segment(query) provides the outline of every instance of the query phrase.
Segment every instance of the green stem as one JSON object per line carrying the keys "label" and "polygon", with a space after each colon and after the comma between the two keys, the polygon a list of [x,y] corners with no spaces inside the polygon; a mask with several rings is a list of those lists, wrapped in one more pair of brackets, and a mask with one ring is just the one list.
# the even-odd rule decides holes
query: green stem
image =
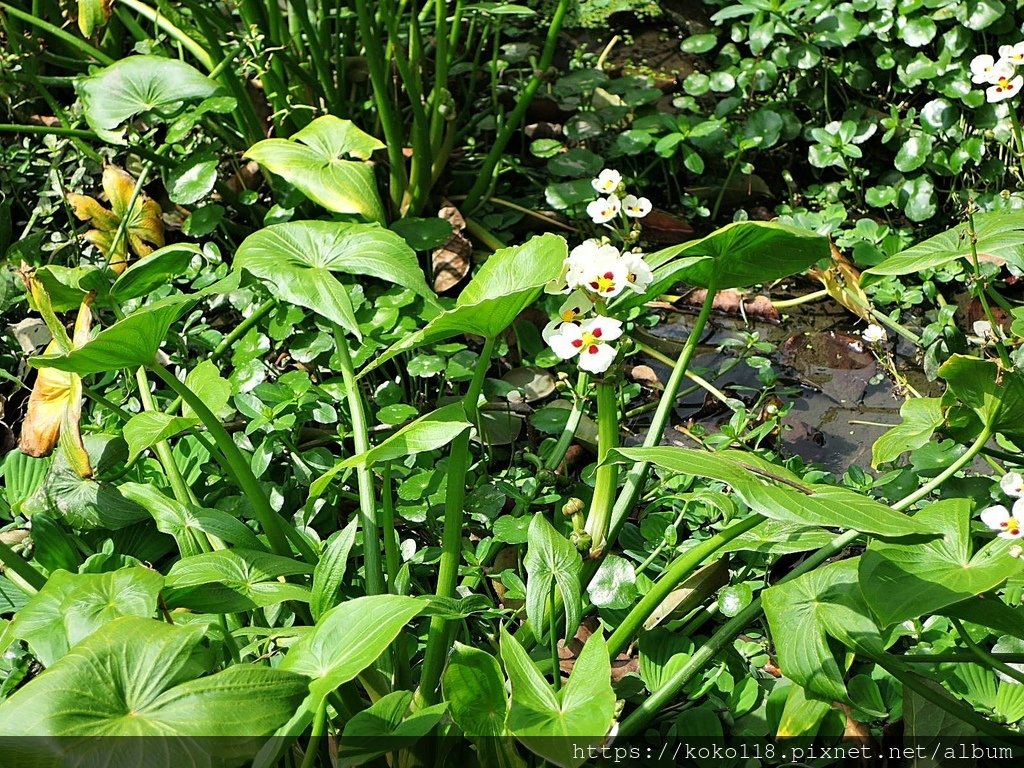
{"label": "green stem", "polygon": [[[734,412],[738,406],[736,401],[731,399],[723,392],[707,380],[695,373],[686,369],[685,374],[687,378],[694,382],[698,388],[702,388],[720,402]],[[677,362],[667,355],[639,340],[634,337],[633,342],[647,355],[674,369]]]}
{"label": "green stem", "polygon": [[47,581],[46,577],[37,570],[4,542],[0,542],[0,560],[6,569],[17,575],[30,587],[37,591],[43,588]]}
{"label": "green stem", "polygon": [[587,517],[585,529],[591,537],[590,557],[600,557],[603,552],[618,478],[617,465],[606,461],[609,454],[618,444],[618,431],[619,427],[618,414],[617,391],[615,384],[602,379],[597,385],[598,450],[594,493]]}
{"label": "green stem", "polygon": [[[684,665],[680,668],[623,721],[619,731],[620,737],[627,737],[638,732],[697,674],[724,649],[761,613],[761,599],[760,595],[738,614],[720,627],[690,658]],[[895,511],[902,511],[931,492],[952,475],[970,462],[989,438],[990,432],[986,429],[965,453],[952,463],[950,467],[919,490],[891,506]],[[793,580],[811,571],[853,543],[862,534],[851,530],[839,536],[829,544],[815,552],[778,582],[783,583]]]}
{"label": "green stem", "polygon": [[316,760],[319,744],[325,731],[327,701],[326,697],[320,704],[315,713],[312,725],[311,733],[308,741],[306,751],[301,764],[301,768],[312,768],[316,764]]}
{"label": "green stem", "polygon": [[[454,596],[461,556],[466,479],[470,461],[470,443],[471,429],[467,428],[452,442],[447,469],[447,481],[442,540],[442,551],[435,594],[439,597],[450,598]],[[439,615],[431,618],[418,695],[423,702],[430,704],[436,703],[437,689],[450,645],[448,638],[448,621]],[[478,403],[495,344],[495,338],[487,338],[476,365],[473,378],[463,402],[467,421],[476,424],[478,416]]]}
{"label": "green stem", "polygon": [[559,33],[570,5],[570,0],[559,0],[548,27],[545,43],[537,69],[521,93],[513,110],[507,117],[485,158],[477,178],[469,192],[463,210],[468,214],[472,214],[482,201],[491,184],[498,164],[508,143],[516,132],[554,59]]}
{"label": "green stem", "polygon": [[949,617],[961,640],[969,650],[981,663],[1006,675],[1020,683],[1024,683],[1024,673],[998,659],[975,642],[966,631],[960,621],[953,617]]}
{"label": "green stem", "polygon": [[395,584],[400,566],[400,555],[397,543],[395,524],[395,510],[394,505],[390,462],[385,462],[382,471],[382,493],[381,518],[383,542],[385,555],[385,563],[389,592],[396,594]]}
{"label": "green stem", "polygon": [[969,200],[967,209],[968,235],[971,251],[974,281],[972,285],[972,290],[981,305],[992,332],[996,349],[1005,370],[1012,370],[1012,364],[997,323],[993,315],[987,299],[986,287],[981,274],[977,248],[977,236],[974,225],[973,210],[973,200]]}
{"label": "green stem", "polygon": [[[698,316],[667,382],[643,444],[645,448],[653,447],[659,444],[675,405],[678,393],[711,313],[716,292],[715,284],[708,285],[706,296]],[[609,543],[615,541],[622,526],[635,505],[651,465],[646,462],[638,462],[630,468],[612,510],[608,538]],[[598,563],[586,563],[584,573],[587,584],[596,572]]]}
{"label": "green stem", "polygon": [[288,542],[290,538],[306,562],[315,563],[319,558],[302,536],[290,526],[274,511],[264,490],[253,473],[250,465],[218,418],[210,410],[199,396],[159,363],[153,363],[148,367],[188,404],[203,423],[217,446],[224,461],[224,468],[248,499],[275,553],[287,557],[292,556]]}
{"label": "green stem", "polygon": [[787,309],[820,300],[829,296],[828,289],[822,289],[817,291],[788,299],[771,301],[772,306],[778,309]]}
{"label": "green stem", "polygon": [[640,631],[644,623],[664,601],[672,591],[708,558],[732,540],[763,522],[764,518],[758,514],[754,514],[732,525],[714,536],[689,549],[673,561],[643,598],[634,606],[608,639],[608,649],[611,660],[621,653]]}
{"label": "green stem", "polygon": [[134,10],[149,21],[153,23],[172,39],[179,43],[187,50],[211,73],[215,68],[215,64],[208,52],[191,37],[175,25],[163,14],[138,0],[118,0],[118,3]]}
{"label": "green stem", "polygon": [[[947,653],[923,654],[904,654],[897,657],[905,664],[930,664],[953,663],[977,663],[977,656],[972,653],[964,653],[951,652]],[[1024,664],[1024,653],[987,653],[993,659],[1011,664]]]}
{"label": "green stem", "polygon": [[83,53],[95,59],[105,66],[113,64],[115,60],[72,34],[33,15],[20,10],[4,2],[0,2],[0,9],[12,17],[32,25]]}
{"label": "green stem", "polygon": [[735,173],[739,166],[743,154],[742,150],[738,150],[731,164],[725,180],[717,196],[712,210],[710,219],[712,222],[716,221],[725,193]]}
{"label": "green stem", "polygon": [[[357,466],[356,473],[359,497],[359,515],[363,533],[364,572],[367,595],[379,595],[385,593],[384,578],[380,550],[380,535],[372,471],[364,463]],[[371,449],[362,395],[356,378],[347,339],[342,328],[335,326],[335,343],[340,370],[345,388],[353,436],[355,454],[362,454]]]}
{"label": "green stem", "polygon": [[[172,450],[166,440],[159,440],[153,447],[159,462],[163,468],[175,499],[186,506],[195,503],[196,499],[186,483],[174,458]],[[144,367],[139,367],[136,372],[136,380],[143,409],[150,412],[160,412],[154,402],[149,387],[149,381]]]}
{"label": "green stem", "polygon": [[401,209],[407,182],[403,153],[404,138],[400,117],[394,107],[388,87],[388,76],[385,65],[385,53],[380,41],[381,36],[377,29],[373,13],[367,0],[355,0],[360,35],[366,54],[366,60],[375,102],[384,134],[389,162],[390,186],[389,190],[393,208],[396,213]]}

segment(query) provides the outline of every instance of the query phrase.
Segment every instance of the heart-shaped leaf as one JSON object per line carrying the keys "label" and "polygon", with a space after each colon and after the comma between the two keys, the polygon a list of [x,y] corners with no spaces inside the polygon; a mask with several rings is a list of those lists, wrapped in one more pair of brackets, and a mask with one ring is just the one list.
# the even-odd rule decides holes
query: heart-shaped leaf
{"label": "heart-shaped leaf", "polygon": [[929,504],[915,516],[942,534],[941,538],[912,546],[872,541],[861,558],[860,573],[862,591],[868,604],[884,627],[937,612],[946,607],[993,589],[1007,579],[1024,570],[1024,562],[1007,554],[1009,542],[998,538],[973,556],[970,536],[971,502],[967,499],[946,499]]}
{"label": "heart-shaped leaf", "polygon": [[[239,664],[215,674],[199,678],[203,628],[199,625],[183,627],[145,618],[127,617],[111,621],[75,647],[62,659],[8,698],[0,708],[0,736],[69,736],[254,737],[269,734],[289,717],[303,696],[307,681],[300,676],[270,667]],[[170,749],[162,755],[159,749],[144,760],[146,765],[204,764],[185,759]],[[110,752],[119,748],[109,740],[99,740],[91,746],[78,742],[77,749],[103,751],[103,764],[131,764],[114,761]],[[231,745],[243,755],[259,745],[238,741]],[[94,762],[77,755],[84,765]],[[202,745],[192,744],[192,749],[202,750]]]}
{"label": "heart-shaped leaf", "polygon": [[398,234],[376,225],[315,221],[298,221],[269,226],[249,236],[239,247],[234,263],[236,270],[244,269],[263,281],[271,292],[280,299],[306,308],[336,323],[361,338],[347,290],[331,273],[342,273],[360,277],[374,277],[411,289],[433,304],[434,298],[426,283],[414,252]]}
{"label": "heart-shaped leaf", "polygon": [[624,306],[638,305],[680,283],[708,288],[712,286],[717,290],[755,285],[799,273],[821,260],[829,258],[830,250],[827,238],[810,231],[774,222],[758,222],[748,221],[729,224],[707,236],[662,250],[648,256],[647,260],[654,270],[654,278],[644,296],[631,295],[623,302]]}
{"label": "heart-shaped leaf", "polygon": [[527,573],[527,592],[526,605],[528,618],[538,641],[542,640],[548,623],[545,619],[553,585],[557,585],[564,606],[566,619],[565,630],[568,637],[574,636],[581,619],[581,593],[579,577],[582,567],[581,555],[571,543],[558,533],[541,512],[537,513],[531,522],[528,532],[528,547],[524,562]]}
{"label": "heart-shaped leaf", "polygon": [[522,245],[503,249],[492,254],[457,299],[455,307],[435,317],[422,329],[398,342],[364,368],[361,376],[403,352],[463,334],[472,334],[493,339],[507,328],[525,308],[534,302],[545,285],[560,276],[567,253],[566,241],[558,236],[547,234],[532,238]]}
{"label": "heart-shaped leaf", "polygon": [[947,402],[950,396],[969,409],[985,427],[1010,437],[1024,435],[1024,378],[1017,371],[1004,371],[997,362],[964,355],[954,354],[939,368],[939,375],[948,383]]}
{"label": "heart-shaped leaf", "polygon": [[191,66],[179,60],[150,55],[127,56],[92,75],[76,80],[75,85],[87,121],[91,128],[106,137],[125,122],[139,115],[172,116],[185,102],[203,100],[218,92],[218,85]]}
{"label": "heart-shaped leaf", "polygon": [[[262,607],[292,600],[309,602],[309,589],[296,584],[288,584],[278,581],[279,577],[311,573],[313,569],[309,564],[261,551],[234,548],[229,550],[219,550],[181,559],[172,566],[166,577],[166,601],[168,606],[185,606],[202,612],[225,613]],[[221,589],[189,589],[211,585],[219,585]]]}
{"label": "heart-shaped leaf", "polygon": [[454,722],[467,736],[495,738],[504,735],[508,704],[504,678],[497,660],[487,652],[456,642],[443,679],[443,694],[449,705]]}
{"label": "heart-shaped leaf", "polygon": [[[269,171],[280,176],[313,201],[330,211],[348,214],[359,214],[369,221],[384,222],[384,211],[379,197],[372,167],[367,161],[372,153],[386,145],[358,128],[350,121],[327,115],[318,118],[288,139],[266,139],[252,146],[245,154]],[[353,156],[357,160],[345,160]]]}

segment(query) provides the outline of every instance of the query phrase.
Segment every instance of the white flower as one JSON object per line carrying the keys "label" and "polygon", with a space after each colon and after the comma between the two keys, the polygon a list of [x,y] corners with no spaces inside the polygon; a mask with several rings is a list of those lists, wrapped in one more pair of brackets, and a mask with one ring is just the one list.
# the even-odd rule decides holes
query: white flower
{"label": "white flower", "polygon": [[613,194],[606,197],[600,198],[590,203],[587,207],[587,213],[592,219],[594,223],[599,224],[607,222],[616,217],[619,213],[621,209],[621,203],[617,196]]}
{"label": "white flower", "polygon": [[999,537],[1006,539],[1017,539],[1024,535],[1018,517],[1024,510],[1024,498],[1014,503],[1012,514],[1003,506],[999,505],[988,507],[980,513],[980,520],[991,529],[1000,531]]}
{"label": "white flower", "polygon": [[1008,549],[1008,553],[1010,557],[1017,558],[1024,558],[1024,548],[1018,545],[1013,545]]}
{"label": "white flower", "polygon": [[611,169],[603,169],[599,174],[597,178],[592,179],[592,186],[599,194],[610,194],[616,191],[621,182],[621,175],[617,170]]}
{"label": "white flower", "polygon": [[616,355],[615,348],[607,343],[622,336],[622,323],[612,318],[604,317],[596,317],[584,323],[565,323],[547,340],[552,349],[559,358],[566,360],[579,356],[579,364],[582,369],[591,373],[600,374],[607,370],[614,360]]}
{"label": "white flower", "polygon": [[542,338],[549,343],[551,338],[563,324],[576,322],[584,314],[592,309],[594,304],[583,291],[577,290],[572,293],[563,303],[558,312],[558,317],[550,321],[542,331]]}
{"label": "white flower", "polygon": [[1000,487],[1003,492],[1008,495],[1017,498],[1024,497],[1024,478],[1020,473],[1014,472],[1009,472],[1000,479]]}
{"label": "white flower", "polygon": [[992,78],[995,71],[997,63],[993,56],[986,54],[975,56],[970,65],[972,76],[972,82],[979,84],[985,84],[993,82]]}
{"label": "white flower", "polygon": [[996,336],[992,324],[986,320],[978,320],[973,323],[972,327],[974,335],[981,339],[983,341],[994,340]]}
{"label": "white flower", "polygon": [[653,280],[653,274],[642,253],[636,252],[626,252],[621,256],[627,270],[626,281],[626,287],[639,294],[643,294]]}
{"label": "white flower", "polygon": [[652,205],[649,199],[645,197],[637,197],[633,195],[626,195],[622,201],[622,207],[627,216],[634,218],[642,218],[648,215],[652,209]]}
{"label": "white flower", "polygon": [[618,250],[613,246],[592,239],[586,241],[572,250],[569,257],[569,267],[567,275],[567,283],[571,289],[582,289],[606,299],[616,296],[624,290],[627,284],[628,272],[626,262],[622,259]]}
{"label": "white flower", "polygon": [[1024,76],[1018,75],[1014,76],[1014,68],[1008,63],[1001,61],[996,64],[990,80],[991,85],[986,89],[986,98],[989,103],[995,103],[1010,98],[1018,93],[1024,83]]}
{"label": "white flower", "polygon": [[882,342],[888,337],[885,331],[881,326],[874,324],[870,324],[861,334],[863,340],[869,344],[874,344]]}
{"label": "white flower", "polygon": [[1009,63],[1015,66],[1019,66],[1024,63],[1024,41],[1013,45],[1004,45],[999,47],[998,52],[1001,60]]}

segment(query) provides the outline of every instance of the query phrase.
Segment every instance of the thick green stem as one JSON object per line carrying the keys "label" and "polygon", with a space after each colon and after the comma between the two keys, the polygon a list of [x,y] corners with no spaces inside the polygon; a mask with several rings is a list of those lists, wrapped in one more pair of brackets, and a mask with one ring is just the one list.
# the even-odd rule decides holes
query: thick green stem
{"label": "thick green stem", "polygon": [[[439,597],[451,598],[455,594],[462,544],[466,477],[470,462],[470,443],[471,429],[467,428],[452,442],[447,469],[447,481],[442,540],[442,551],[435,594]],[[434,615],[430,620],[429,632],[418,693],[420,700],[430,705],[436,702],[438,686],[449,649],[448,631],[449,621],[443,617]],[[478,416],[478,402],[495,343],[495,338],[487,338],[480,354],[469,389],[463,401],[467,420],[476,424]]]}
{"label": "thick green stem", "polygon": [[301,764],[301,768],[313,768],[316,764],[316,759],[318,748],[326,728],[326,714],[327,702],[325,698],[320,704],[315,713],[312,725],[311,733],[308,741],[306,751],[303,760]]}
{"label": "thick green stem", "polygon": [[600,381],[597,386],[598,446],[597,466],[593,498],[587,517],[585,529],[591,538],[591,557],[600,557],[604,549],[617,482],[618,466],[613,463],[606,463],[609,452],[618,446],[618,432],[619,428],[617,394],[616,384],[606,381]]}
{"label": "thick green stem", "polygon": [[476,180],[468,194],[463,210],[470,214],[479,206],[491,185],[496,168],[503,155],[505,148],[518,129],[534,96],[542,83],[547,71],[551,67],[557,47],[558,36],[570,4],[569,0],[559,0],[549,26],[544,48],[537,69],[521,93],[513,110],[507,117],[485,158]]}
{"label": "thick green stem", "polygon": [[155,9],[137,0],[118,0],[118,3],[130,8],[154,24],[169,37],[179,43],[187,50],[211,73],[215,68],[215,64],[211,56],[202,46],[186,33],[175,25],[164,15]]}
{"label": "thick green stem", "polygon": [[729,527],[712,537],[689,549],[673,561],[644,597],[638,602],[610,636],[608,642],[609,656],[613,659],[626,648],[629,643],[640,631],[644,623],[664,601],[674,589],[707,559],[733,539],[759,525],[765,519],[756,513]]}
{"label": "thick green stem", "polygon": [[[716,292],[715,285],[711,284],[697,318],[665,387],[642,447],[653,447],[660,444],[663,434],[676,403],[676,399],[711,313]],[[635,505],[647,476],[651,464],[641,461],[630,468],[612,510],[608,538],[609,544],[615,541],[622,526]],[[595,562],[585,564],[585,583],[589,583],[599,564]]]}
{"label": "thick green stem", "polygon": [[[619,731],[620,738],[638,733],[669,702],[677,696],[684,686],[724,649],[761,613],[761,600],[759,596],[733,618],[721,626],[673,675],[622,722]],[[923,487],[891,506],[895,511],[902,511],[930,493],[943,482],[969,463],[992,434],[986,429],[966,452],[951,464],[946,470]],[[784,583],[797,578],[811,571],[853,543],[861,534],[857,531],[848,531],[832,541],[829,545],[818,550],[778,582]]]}
{"label": "thick green stem", "polygon": [[374,15],[367,0],[355,0],[360,34],[366,54],[366,60],[380,122],[384,133],[389,163],[390,185],[389,189],[391,201],[395,212],[400,210],[405,193],[407,180],[403,155],[404,137],[400,117],[391,100],[391,94],[388,88],[388,77],[385,64],[386,59],[384,49],[380,41],[381,36],[376,27]]}
{"label": "thick green stem", "polygon": [[37,591],[45,586],[47,579],[28,562],[12,549],[5,542],[0,542],[0,560],[5,568],[22,579],[28,586]]}
{"label": "thick green stem", "polygon": [[[371,471],[364,463],[355,469],[360,503],[359,515],[363,533],[364,572],[367,595],[379,595],[385,592],[383,569],[380,551],[380,532],[377,516],[377,509],[373,475]],[[356,378],[346,338],[341,328],[336,326],[335,333],[337,356],[345,388],[356,454],[361,454],[371,449],[362,395]]]}
{"label": "thick green stem", "polygon": [[962,641],[976,659],[986,666],[996,670],[1020,683],[1024,683],[1024,673],[1005,663],[983,648],[972,639],[958,619],[950,617],[952,623]]}
{"label": "thick green stem", "polygon": [[[153,447],[159,462],[163,468],[175,499],[180,503],[186,505],[194,503],[195,499],[191,490],[185,482],[169,445],[166,440],[159,440]],[[140,400],[145,411],[158,412],[149,389],[149,384],[145,368],[141,367],[136,371],[136,380],[138,385]]]}
{"label": "thick green stem", "polygon": [[275,553],[290,558],[291,552],[288,542],[290,538],[304,559],[311,563],[318,561],[316,554],[302,536],[290,526],[274,511],[264,490],[253,473],[250,465],[218,418],[210,411],[201,398],[160,364],[154,363],[148,367],[188,404],[203,423],[217,446],[224,461],[224,467],[248,499]]}

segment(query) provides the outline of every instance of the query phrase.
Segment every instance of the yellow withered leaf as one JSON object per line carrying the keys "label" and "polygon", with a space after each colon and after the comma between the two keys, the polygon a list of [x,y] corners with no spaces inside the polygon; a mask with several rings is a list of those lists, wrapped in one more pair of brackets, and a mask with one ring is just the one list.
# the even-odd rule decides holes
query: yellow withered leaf
{"label": "yellow withered leaf", "polygon": [[[97,246],[107,258],[112,269],[120,275],[127,266],[129,247],[140,258],[147,256],[156,248],[164,245],[164,234],[161,209],[158,203],[140,191],[129,214],[129,205],[136,186],[135,179],[125,171],[113,165],[107,165],[104,170],[102,180],[104,192],[112,208],[108,210],[92,197],[72,193],[67,196],[76,217],[91,224],[93,228],[85,233],[85,238]],[[119,228],[127,213],[128,217],[123,235],[114,242]]]}

